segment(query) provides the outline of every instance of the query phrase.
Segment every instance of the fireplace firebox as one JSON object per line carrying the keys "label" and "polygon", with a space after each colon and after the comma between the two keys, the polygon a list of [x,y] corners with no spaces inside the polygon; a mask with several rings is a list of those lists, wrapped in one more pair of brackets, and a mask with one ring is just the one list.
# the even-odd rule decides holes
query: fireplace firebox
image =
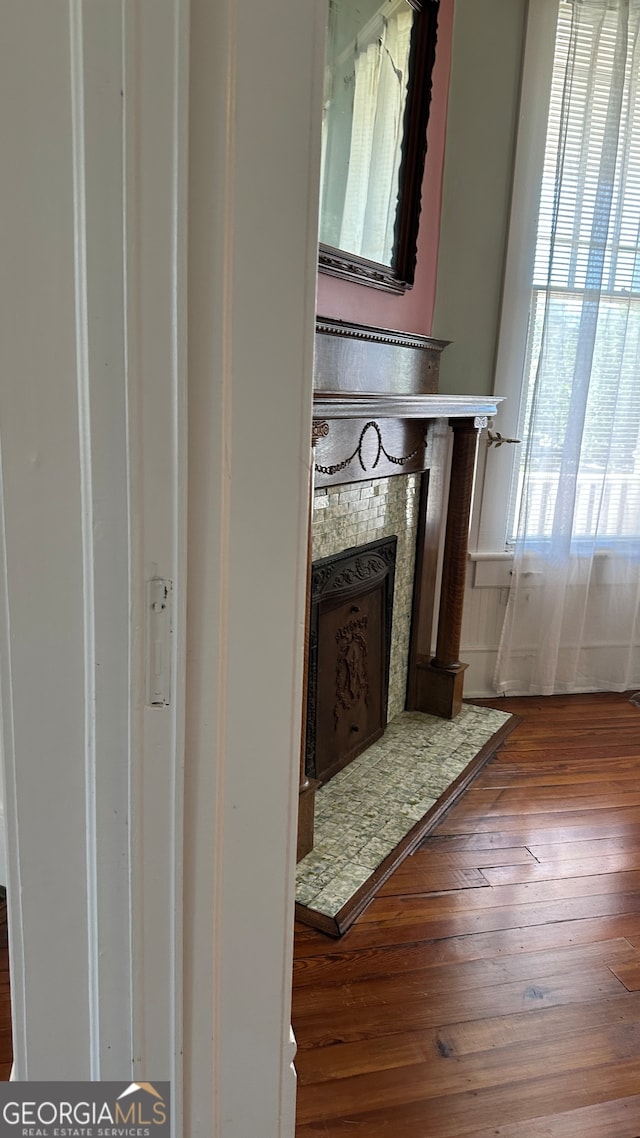
{"label": "fireplace firebox", "polygon": [[393,536],[316,561],[312,566],[310,608],[308,693],[306,728],[306,771],[308,776],[324,783],[380,737],[386,728],[394,580],[397,538]]}

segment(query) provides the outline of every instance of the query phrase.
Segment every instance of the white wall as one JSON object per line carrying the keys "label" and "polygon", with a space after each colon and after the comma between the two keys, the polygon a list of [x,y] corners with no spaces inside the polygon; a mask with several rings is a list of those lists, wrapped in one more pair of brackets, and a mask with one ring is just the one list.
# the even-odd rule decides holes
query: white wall
{"label": "white wall", "polygon": [[454,341],[442,355],[440,378],[442,392],[493,394],[493,374],[509,209],[526,0],[455,0],[451,77],[449,92],[443,195],[433,336]]}
{"label": "white wall", "polygon": [[[433,334],[453,341],[443,354],[441,364],[441,389],[446,392],[489,394],[494,392],[494,370],[510,203],[517,112],[527,0],[456,0],[446,145],[443,202]],[[470,665],[465,675],[466,697],[493,695],[492,677],[505,609],[509,570],[497,565],[498,585],[475,587],[477,565],[469,560],[460,658]],[[476,497],[481,486],[486,447],[484,432],[479,443],[479,474]],[[486,580],[484,565],[478,573],[478,580]]]}

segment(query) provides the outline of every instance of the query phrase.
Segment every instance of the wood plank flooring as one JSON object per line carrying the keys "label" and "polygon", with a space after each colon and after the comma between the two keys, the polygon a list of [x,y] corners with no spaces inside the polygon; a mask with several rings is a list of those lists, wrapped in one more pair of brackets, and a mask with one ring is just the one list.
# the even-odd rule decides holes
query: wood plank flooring
{"label": "wood plank flooring", "polygon": [[293,1022],[298,1044],[298,1138],[640,1138],[640,709],[625,695],[602,695],[498,700],[493,705],[523,718],[502,749],[414,855],[399,867],[352,929],[338,942],[300,925],[296,931]]}

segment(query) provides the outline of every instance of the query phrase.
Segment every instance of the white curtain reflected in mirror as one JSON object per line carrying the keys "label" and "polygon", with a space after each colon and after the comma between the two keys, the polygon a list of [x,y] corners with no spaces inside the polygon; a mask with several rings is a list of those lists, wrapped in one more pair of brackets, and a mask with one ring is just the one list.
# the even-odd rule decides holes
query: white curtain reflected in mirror
{"label": "white curtain reflected in mirror", "polygon": [[393,266],[396,248],[398,208],[412,28],[416,13],[406,0],[330,0],[327,57],[324,98],[320,236],[322,243],[387,266]]}

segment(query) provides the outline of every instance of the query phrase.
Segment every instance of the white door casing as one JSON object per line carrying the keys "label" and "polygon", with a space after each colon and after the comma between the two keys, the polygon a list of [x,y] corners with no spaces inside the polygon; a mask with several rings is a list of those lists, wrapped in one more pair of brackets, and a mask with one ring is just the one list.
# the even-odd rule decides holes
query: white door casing
{"label": "white door casing", "polygon": [[[151,1070],[182,1089],[177,1057],[181,1052],[181,887],[186,481],[185,287],[175,288],[184,260],[187,97],[187,6],[179,0],[144,0],[138,5],[29,0],[7,4],[2,48],[2,136],[6,167],[0,216],[3,256],[1,414],[5,561],[2,694],[16,1078],[121,1078]],[[173,581],[172,700],[167,708],[145,708],[145,581],[156,574]]]}
{"label": "white door casing", "polygon": [[[210,1094],[214,1134],[232,1138],[292,1136],[295,1087],[289,1033],[294,868],[300,726],[313,351],[325,0],[275,0],[273,4],[197,1],[191,7],[190,298],[210,297],[210,305],[190,303],[189,338],[189,606],[188,627],[185,870],[187,908],[194,916],[185,938],[185,976],[201,977],[185,989],[185,1037],[194,1041],[185,1064],[186,1101],[202,1104]],[[202,1117],[186,1117],[186,1132],[207,1134]],[[216,963],[208,984],[201,984],[213,957]],[[215,804],[215,827],[209,824],[211,802]]]}
{"label": "white door casing", "polygon": [[[0,428],[2,451],[3,610],[1,675],[15,1065],[16,1078],[96,1077],[131,1059],[133,1042],[129,830],[129,782],[133,753],[130,719],[138,696],[129,657],[131,572],[124,311],[122,108],[122,42],[119,7],[85,9],[59,0],[47,5],[8,3],[3,10],[0,130],[4,156],[0,224],[2,251]],[[105,38],[96,51],[95,34]]]}
{"label": "white door casing", "polygon": [[[324,2],[279,0],[270,6],[226,0],[6,0],[0,46],[0,139],[3,146],[0,421],[0,676],[16,1078],[171,1078],[177,1137],[282,1138],[293,1134],[294,1086],[288,1025],[301,680]],[[146,582],[154,576],[173,582],[169,705],[145,707]],[[257,557],[266,567],[259,589],[253,573]]]}

